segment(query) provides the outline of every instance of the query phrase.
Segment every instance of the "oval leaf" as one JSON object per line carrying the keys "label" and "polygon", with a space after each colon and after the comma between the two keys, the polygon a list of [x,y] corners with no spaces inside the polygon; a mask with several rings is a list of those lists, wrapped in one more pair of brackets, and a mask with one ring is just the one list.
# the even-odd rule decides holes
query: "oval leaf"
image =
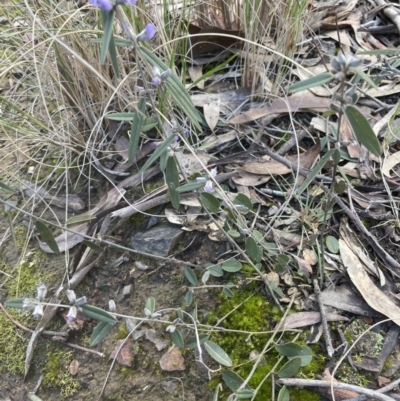
{"label": "oval leaf", "polygon": [[[198,345],[196,336],[192,336],[194,337],[191,337],[187,340],[186,345],[187,348],[192,349],[197,348]],[[210,335],[202,333],[204,334],[199,334],[199,341],[200,345],[204,344],[209,338],[209,336]]]}
{"label": "oval leaf", "polygon": [[219,211],[220,207],[220,203],[218,199],[213,195],[209,193],[204,192],[200,194],[200,200],[203,206],[204,207],[211,213],[216,213]]}
{"label": "oval leaf", "polygon": [[223,263],[222,262],[221,268],[226,271],[232,273],[240,271],[242,269],[242,265],[241,262],[240,262],[235,259],[231,259],[227,261]]}
{"label": "oval leaf", "polygon": [[220,346],[215,343],[211,341],[205,341],[204,346],[209,355],[216,361],[222,365],[229,367],[232,366],[232,362],[228,355],[225,352]]}
{"label": "oval leaf", "polygon": [[206,270],[203,274],[201,280],[204,285],[206,284],[206,283],[209,279],[210,275],[210,271]]}
{"label": "oval leaf", "polygon": [[351,127],[358,141],[367,148],[370,152],[379,157],[381,153],[380,145],[378,140],[368,121],[364,116],[358,109],[353,106],[346,106],[345,113]]}
{"label": "oval leaf", "polygon": [[186,305],[189,306],[190,306],[193,300],[193,295],[192,291],[189,290],[185,295],[184,300]]}
{"label": "oval leaf", "polygon": [[56,241],[53,235],[48,227],[42,221],[38,220],[35,225],[37,230],[40,234],[42,239],[49,247],[55,254],[59,254],[60,252]]}
{"label": "oval leaf", "polygon": [[335,254],[338,253],[339,249],[339,244],[338,240],[334,237],[330,235],[326,237],[326,245],[329,251]]}
{"label": "oval leaf", "polygon": [[146,302],[145,306],[145,310],[146,309],[152,313],[154,313],[155,309],[155,301],[154,297],[149,297]]}
{"label": "oval leaf", "polygon": [[252,398],[254,395],[254,390],[245,388],[245,389],[238,390],[236,393],[237,398],[240,399],[245,399]]}
{"label": "oval leaf", "polygon": [[86,304],[80,306],[80,309],[81,307],[83,313],[93,319],[102,322],[109,323],[113,324],[117,322],[116,318],[108,312],[102,309],[92,305]]}
{"label": "oval leaf", "polygon": [[251,210],[253,206],[251,200],[245,195],[241,193],[239,193],[236,198],[235,198],[233,203],[236,205],[238,204],[243,206],[249,210]]}
{"label": "oval leaf", "polygon": [[197,286],[198,282],[197,278],[195,273],[190,267],[186,266],[184,272],[185,275],[187,279],[193,286]]}
{"label": "oval leaf", "polygon": [[112,325],[108,323],[102,322],[100,322],[95,328],[92,333],[90,342],[90,346],[94,346],[99,344],[107,335],[110,331],[112,327]]}
{"label": "oval leaf", "polygon": [[236,373],[232,371],[228,370],[227,370],[223,372],[222,376],[223,380],[227,386],[232,392],[236,392],[242,384],[244,380]]}
{"label": "oval leaf", "polygon": [[290,401],[290,396],[289,391],[286,386],[283,386],[280,390],[278,396],[277,401]]}
{"label": "oval leaf", "polygon": [[176,330],[172,333],[171,334],[171,338],[174,344],[175,345],[179,348],[183,348],[184,344],[182,335],[179,330],[175,329]]}
{"label": "oval leaf", "polygon": [[301,366],[301,358],[299,357],[293,357],[295,358],[289,360],[280,370],[277,374],[280,378],[289,378],[294,376],[299,370]]}
{"label": "oval leaf", "polygon": [[93,242],[92,242],[88,240],[83,240],[83,244],[92,249],[96,252],[100,253],[104,252],[104,249],[98,245]]}
{"label": "oval leaf", "polygon": [[258,246],[256,242],[252,237],[248,237],[246,240],[245,246],[246,252],[251,259],[257,263],[261,261],[262,257],[262,251]]}
{"label": "oval leaf", "polygon": [[208,267],[207,266],[207,270],[212,276],[217,277],[222,277],[224,273],[222,269],[217,265],[212,265]]}
{"label": "oval leaf", "polygon": [[228,297],[228,298],[232,298],[233,297],[233,293],[232,292],[229,288],[225,287],[224,286],[223,291],[224,295]]}

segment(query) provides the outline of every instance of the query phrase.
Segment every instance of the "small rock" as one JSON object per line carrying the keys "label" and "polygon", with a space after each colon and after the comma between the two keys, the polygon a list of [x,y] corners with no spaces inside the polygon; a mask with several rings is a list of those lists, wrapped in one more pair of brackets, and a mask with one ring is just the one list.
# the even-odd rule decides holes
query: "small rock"
{"label": "small rock", "polygon": [[[111,354],[109,359],[115,359],[116,356],[116,361],[121,365],[129,367],[133,366],[132,365],[132,341],[131,339],[128,339],[124,340],[118,340]],[[124,343],[121,349],[120,348],[122,343]]]}
{"label": "small rock", "polygon": [[175,393],[176,390],[178,386],[177,383],[171,380],[168,381],[163,383],[162,384],[162,388],[163,386],[164,390],[171,394]]}
{"label": "small rock", "polygon": [[134,330],[135,326],[136,326],[141,322],[138,320],[133,318],[129,318],[125,320],[126,324],[126,327],[129,332],[132,332],[131,335],[134,340],[136,340],[144,336],[145,335],[145,331],[143,330]]}
{"label": "small rock", "polygon": [[132,284],[128,284],[130,285],[127,285],[123,288],[122,293],[124,297],[128,297],[131,293],[132,289]]}
{"label": "small rock", "polygon": [[79,366],[79,363],[75,358],[71,363],[69,368],[70,372],[71,375],[74,376],[77,374]]}
{"label": "small rock", "polygon": [[173,350],[169,350],[161,357],[160,361],[160,365],[162,370],[171,372],[172,371],[184,370],[185,369],[184,364],[184,359],[179,348],[175,347],[171,349]]}
{"label": "small rock", "polygon": [[130,244],[133,249],[150,254],[167,257],[169,254],[177,244],[178,241],[184,231],[180,229],[182,228],[167,225],[163,225],[151,229],[143,233],[137,233],[131,240]]}
{"label": "small rock", "polygon": [[165,339],[160,339],[162,338],[158,337],[156,331],[153,329],[147,329],[145,333],[146,333],[146,338],[154,344],[155,344],[156,347],[158,351],[160,351],[166,347],[168,345],[169,341]]}

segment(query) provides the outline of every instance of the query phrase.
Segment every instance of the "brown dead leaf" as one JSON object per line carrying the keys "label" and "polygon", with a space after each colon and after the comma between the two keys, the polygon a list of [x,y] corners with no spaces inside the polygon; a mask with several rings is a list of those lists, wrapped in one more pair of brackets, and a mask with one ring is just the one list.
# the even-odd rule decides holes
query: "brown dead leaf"
{"label": "brown dead leaf", "polygon": [[[317,323],[321,323],[321,316],[320,312],[298,312],[288,316],[283,320],[281,328],[284,329],[293,329],[310,326]],[[346,317],[336,313],[327,313],[326,316],[327,321],[347,321],[350,320]]]}
{"label": "brown dead leaf", "polygon": [[305,276],[309,278],[313,272],[311,264],[302,259],[295,255],[292,255],[292,256],[297,262],[301,271],[305,274]]}
{"label": "brown dead leaf", "polygon": [[[132,366],[132,340],[129,338],[125,340],[118,340],[115,345],[114,349],[111,354],[109,358],[110,359],[115,359],[116,356],[116,360],[120,365],[129,367]],[[121,350],[120,348],[122,343],[123,343]]]}
{"label": "brown dead leaf", "polygon": [[365,271],[360,261],[343,240],[339,238],[340,253],[343,263],[346,267],[351,280],[361,294],[364,299],[370,307],[391,319],[398,325],[400,325],[400,308],[385,294],[376,286]]}
{"label": "brown dead leaf", "polygon": [[311,265],[314,265],[318,263],[318,258],[314,250],[310,249],[304,249],[303,252],[303,257],[305,261]]}
{"label": "brown dead leaf", "polygon": [[159,362],[162,370],[171,372],[172,371],[185,370],[184,361],[184,359],[179,348],[175,347],[166,352],[161,358]]}
{"label": "brown dead leaf", "polygon": [[220,111],[220,103],[219,101],[216,103],[212,103],[206,104],[203,106],[204,116],[207,123],[211,131],[214,132],[214,130],[218,122]]}
{"label": "brown dead leaf", "polygon": [[386,159],[385,160],[382,167],[382,172],[385,176],[390,178],[391,177],[390,172],[390,170],[400,163],[400,151],[397,152],[391,155]]}
{"label": "brown dead leaf", "polygon": [[252,174],[245,171],[241,168],[237,168],[237,170],[238,174],[232,177],[232,181],[236,184],[238,185],[249,186],[255,186],[263,184],[267,182],[271,179],[271,176]]}
{"label": "brown dead leaf", "polygon": [[[246,171],[253,174],[270,175],[282,175],[287,174],[293,171],[292,169],[275,160],[271,159],[268,160],[268,156],[263,156],[262,161],[258,162],[252,162],[244,164],[241,168]],[[300,166],[303,168],[310,168],[315,161],[318,156],[320,152],[320,142],[318,141],[314,146],[307,151],[299,155],[300,161]],[[287,157],[287,161],[288,160],[296,165],[298,160],[298,155],[292,155]]]}
{"label": "brown dead leaf", "polygon": [[332,102],[330,98],[323,98],[316,96],[309,92],[296,94],[286,99],[280,98],[273,101],[268,105],[261,108],[253,108],[229,120],[227,124],[244,124],[272,114],[280,114],[300,112],[308,112],[312,111],[321,112],[328,110]]}
{"label": "brown dead leaf", "polygon": [[191,79],[192,79],[193,83],[197,81],[196,86],[200,89],[204,89],[205,79],[199,80],[202,77],[203,73],[203,67],[201,66],[190,66],[188,69],[189,74]]}

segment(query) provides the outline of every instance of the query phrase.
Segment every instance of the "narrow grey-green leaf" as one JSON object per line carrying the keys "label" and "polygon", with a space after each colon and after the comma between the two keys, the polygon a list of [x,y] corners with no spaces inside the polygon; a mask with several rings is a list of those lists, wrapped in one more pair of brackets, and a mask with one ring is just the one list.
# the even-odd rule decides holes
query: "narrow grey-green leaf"
{"label": "narrow grey-green leaf", "polygon": [[204,346],[209,355],[216,361],[222,365],[228,367],[232,366],[232,361],[228,355],[226,353],[220,346],[215,343],[211,341],[205,341]]}
{"label": "narrow grey-green leaf", "polygon": [[116,318],[108,312],[102,309],[92,305],[86,304],[80,306],[80,309],[81,307],[83,313],[91,318],[101,322],[109,323],[113,324],[117,322]]}
{"label": "narrow grey-green leaf", "polygon": [[357,53],[356,56],[359,54],[360,55],[396,55],[400,54],[400,53],[399,49],[395,48],[390,49],[390,48],[386,49],[380,49],[374,50],[362,51]]}
{"label": "narrow grey-green leaf", "polygon": [[4,305],[7,307],[18,309],[23,309],[23,305],[25,298],[15,298],[17,299],[12,299],[5,301]]}
{"label": "narrow grey-green leaf", "polygon": [[245,195],[241,193],[239,193],[234,200],[233,204],[234,203],[235,205],[239,205],[238,204],[243,206],[249,210],[251,210],[253,206],[251,200]]}
{"label": "narrow grey-green leaf", "polygon": [[137,107],[137,111],[134,115],[132,122],[131,133],[129,141],[128,152],[128,163],[132,163],[135,157],[139,142],[140,136],[142,129],[145,116],[144,114],[145,112],[146,102],[144,98],[140,98]]}
{"label": "narrow grey-green leaf", "polygon": [[231,259],[222,263],[221,268],[226,271],[232,273],[240,271],[242,268],[242,263],[238,261],[235,259]]}
{"label": "narrow grey-green leaf", "polygon": [[177,166],[174,157],[169,157],[167,161],[166,168],[166,182],[169,190],[170,200],[172,205],[175,209],[179,209],[180,205],[180,193],[176,190],[179,185],[179,175]]}
{"label": "narrow grey-green leaf", "polygon": [[146,309],[152,313],[154,313],[155,309],[155,298],[153,297],[149,297],[147,300],[145,305],[145,309]]}
{"label": "narrow grey-green leaf", "polygon": [[183,185],[177,188],[176,191],[180,193],[184,192],[188,192],[196,190],[201,188],[205,186],[206,182],[190,182],[188,183]]}
{"label": "narrow grey-green leaf", "polygon": [[114,14],[115,14],[114,10],[109,11],[109,12],[103,10],[101,11],[102,15],[103,25],[104,32],[101,49],[101,53],[100,60],[101,64],[104,64],[109,48],[109,46],[113,32],[113,26]]}
{"label": "narrow grey-green leaf", "polygon": [[246,240],[245,244],[245,248],[246,252],[251,259],[257,263],[261,261],[262,259],[262,251],[259,247],[256,242],[252,237],[248,237]]}
{"label": "narrow grey-green leaf", "polygon": [[290,401],[290,395],[289,391],[286,386],[283,386],[280,390],[278,396],[277,401]]}
{"label": "narrow grey-green leaf", "polygon": [[353,70],[363,79],[373,88],[375,88],[377,89],[378,87],[374,81],[365,73],[358,67],[354,67]]}
{"label": "narrow grey-green leaf", "polygon": [[193,286],[197,286],[198,282],[197,277],[195,273],[190,267],[186,266],[184,272],[185,275],[188,280]]}
{"label": "narrow grey-green leaf", "polygon": [[233,293],[229,288],[225,287],[224,286],[223,291],[224,295],[228,297],[228,298],[232,298],[233,297]]}
{"label": "narrow grey-green leaf", "polygon": [[334,154],[339,153],[339,158],[340,156],[340,152],[336,149],[331,149],[323,156],[310,172],[305,179],[302,184],[297,190],[297,195],[301,195],[304,190],[308,187],[315,177],[321,170],[323,168],[330,158],[334,156]]}
{"label": "narrow grey-green leaf", "polygon": [[117,56],[116,45],[115,45],[113,32],[112,32],[109,44],[109,52],[111,60],[111,63],[115,74],[118,79],[119,77],[119,69]]}
{"label": "narrow grey-green leaf", "polygon": [[330,235],[326,237],[326,245],[329,251],[335,254],[338,253],[339,249],[339,244],[338,240],[334,237]]}
{"label": "narrow grey-green leaf", "polygon": [[38,220],[35,225],[37,230],[40,234],[42,239],[56,255],[60,253],[57,242],[56,242],[54,237],[52,233],[48,227],[42,221]]}
{"label": "narrow grey-green leaf", "polygon": [[11,192],[15,192],[12,188],[0,181],[0,188],[5,189],[7,191],[13,193]]}
{"label": "narrow grey-green leaf", "polygon": [[94,250],[96,252],[100,253],[104,252],[104,249],[98,245],[91,241],[87,240],[83,240],[83,244]]}
{"label": "narrow grey-green leaf", "polygon": [[206,270],[203,274],[201,280],[204,285],[206,284],[209,279],[210,275],[210,271]]}
{"label": "narrow grey-green leaf", "polygon": [[166,152],[169,145],[175,140],[175,136],[171,135],[160,145],[159,145],[140,170],[138,174],[140,174],[143,172],[154,163],[156,159],[158,159],[161,155],[162,154]]}
{"label": "narrow grey-green leaf", "polygon": [[244,389],[238,390],[236,393],[237,398],[240,399],[245,399],[252,398],[254,395],[254,390],[246,388]]}
{"label": "narrow grey-green leaf", "polygon": [[351,127],[358,141],[367,148],[370,152],[379,157],[381,153],[380,145],[378,140],[368,121],[358,109],[353,106],[346,106],[345,113]]}
{"label": "narrow grey-green leaf", "polygon": [[67,227],[79,224],[97,219],[97,217],[93,215],[88,215],[82,214],[84,215],[80,215],[74,216],[70,218],[66,221],[66,225]]}
{"label": "narrow grey-green leaf", "polygon": [[237,391],[244,381],[238,374],[234,372],[229,370],[225,370],[222,375],[223,380],[227,386],[232,392],[236,392]]}
{"label": "narrow grey-green leaf", "polygon": [[183,338],[182,335],[178,329],[175,329],[175,331],[171,333],[171,338],[174,344],[175,345],[179,348],[183,348],[184,344]]}
{"label": "narrow grey-green leaf", "polygon": [[220,203],[218,199],[213,195],[209,193],[205,192],[204,192],[200,194],[200,200],[203,206],[204,207],[211,213],[217,213],[220,209]]}
{"label": "narrow grey-green leaf", "polygon": [[[186,347],[190,349],[193,349],[198,347],[197,337],[195,336],[189,337],[186,343]],[[198,337],[200,345],[204,344],[209,338],[210,337],[209,334],[203,334],[199,334],[199,336]]]}
{"label": "narrow grey-green leaf", "polygon": [[326,72],[321,74],[320,74],[311,78],[298,82],[297,82],[289,87],[289,92],[293,92],[292,93],[305,90],[308,89],[328,83],[332,80],[334,76],[332,73]]}
{"label": "narrow grey-green leaf", "polygon": [[279,371],[277,374],[280,378],[289,378],[294,376],[299,370],[301,366],[301,358],[299,357],[293,357],[295,358],[289,360]]}
{"label": "narrow grey-green leaf", "polygon": [[112,327],[112,325],[108,323],[103,322],[99,322],[98,324],[93,331],[91,337],[90,342],[90,346],[95,346],[99,344],[107,335],[110,331]]}
{"label": "narrow grey-green leaf", "polygon": [[281,355],[289,357],[292,356],[299,356],[299,353],[300,355],[302,349],[301,346],[295,343],[290,342],[285,344],[279,345],[275,345],[275,348]]}
{"label": "narrow grey-green leaf", "polygon": [[192,291],[189,290],[185,295],[184,299],[185,303],[186,306],[190,306],[193,301],[193,295]]}

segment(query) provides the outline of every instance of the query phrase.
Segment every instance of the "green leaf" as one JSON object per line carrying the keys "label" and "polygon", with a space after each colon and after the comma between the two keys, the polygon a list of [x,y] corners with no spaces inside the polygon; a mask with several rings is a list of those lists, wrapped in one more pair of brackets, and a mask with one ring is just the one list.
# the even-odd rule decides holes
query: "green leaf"
{"label": "green leaf", "polygon": [[286,386],[283,386],[280,390],[278,396],[277,401],[290,401],[290,396],[289,391]]}
{"label": "green leaf", "polygon": [[[201,116],[197,110],[194,106],[192,100],[186,90],[182,83],[176,75],[172,74],[165,82],[165,86],[176,102],[189,118],[195,126],[197,130],[201,131],[201,125],[199,124],[202,120]],[[142,55],[147,61],[151,66],[156,66],[160,69],[161,73],[165,71],[169,68],[162,60],[155,55],[153,51],[142,46],[138,48]]]}
{"label": "green leaf", "polygon": [[205,186],[206,182],[189,182],[177,188],[176,187],[176,191],[180,193],[184,192],[188,192],[196,190],[201,188]]}
{"label": "green leaf", "polygon": [[97,219],[97,217],[93,215],[83,214],[85,215],[80,215],[74,216],[70,218],[66,221],[66,225],[67,227],[79,224]]}
{"label": "green leaf", "polygon": [[17,299],[13,299],[5,301],[4,305],[7,307],[18,309],[23,309],[23,305],[24,301],[26,298],[15,298]]}
{"label": "green leaf", "polygon": [[234,238],[238,238],[242,235],[236,230],[231,229],[227,231],[227,233],[230,237]]}
{"label": "green leaf", "polygon": [[228,355],[225,352],[220,346],[215,343],[211,341],[205,341],[204,346],[209,355],[216,361],[222,365],[229,367],[232,366],[232,362]]}
{"label": "green leaf", "polygon": [[211,213],[216,213],[219,211],[220,207],[220,203],[218,199],[213,195],[209,193],[203,192],[200,195],[200,200],[203,206],[204,207]]}
{"label": "green leaf", "polygon": [[400,53],[399,49],[395,48],[392,49],[388,48],[386,49],[380,49],[376,50],[362,51],[357,53],[356,56],[359,54],[360,55],[396,55],[400,54]]}
{"label": "green leaf", "polygon": [[140,137],[142,130],[145,114],[144,116],[146,106],[146,102],[144,98],[140,98],[139,103],[138,101],[137,111],[134,115],[132,122],[131,133],[129,141],[128,152],[128,163],[132,163],[134,160],[138,146]]}
{"label": "green leaf", "polygon": [[172,333],[171,334],[171,338],[174,344],[179,348],[183,348],[184,344],[183,338],[182,335],[179,330],[175,329],[176,330]]}
{"label": "green leaf", "polygon": [[370,152],[379,157],[381,153],[380,145],[378,140],[368,121],[358,109],[353,106],[346,106],[345,113],[351,127],[358,141],[367,148]]}
{"label": "green leaf", "polygon": [[365,73],[358,67],[354,67],[353,70],[363,79],[373,88],[375,88],[377,89],[378,87],[374,81]]}
{"label": "green leaf", "polygon": [[245,399],[252,398],[254,395],[254,390],[245,388],[245,389],[238,390],[236,393],[237,398],[240,399]]}
{"label": "green leaf", "polygon": [[[126,121],[131,122],[135,116],[136,114],[137,113],[126,112],[122,112],[120,113],[114,113],[106,115],[105,118],[115,121]],[[157,120],[153,117],[145,117],[143,122],[143,126],[142,127],[141,132],[145,132],[148,131],[153,128],[158,124]]]}
{"label": "green leaf", "polygon": [[[192,349],[197,348],[198,345],[196,336],[194,336],[187,339],[186,346],[187,348]],[[202,333],[204,334],[199,334],[199,337],[198,335],[200,345],[204,344],[209,338],[210,337],[209,334],[206,334]]]}
{"label": "green leaf", "polygon": [[104,33],[102,43],[100,60],[101,64],[104,64],[109,48],[110,43],[112,35],[113,35],[113,26],[114,14],[115,14],[114,10],[108,12],[103,10],[101,11],[102,15],[104,29]]}
{"label": "green leaf", "polygon": [[232,298],[233,297],[233,293],[232,292],[229,288],[225,287],[224,286],[223,291],[224,295],[228,297],[228,298]]}
{"label": "green leaf", "polygon": [[281,345],[276,345],[275,347],[280,354],[287,357],[291,359],[297,357],[299,357],[301,361],[301,366],[306,366],[311,362],[312,358],[312,353],[311,349],[305,346],[302,346],[295,343],[289,343]]}
{"label": "green leaf", "polygon": [[12,188],[5,184],[0,181],[0,188],[5,189],[7,191],[12,193],[15,192]]}
{"label": "green leaf", "polygon": [[118,79],[119,77],[119,69],[117,56],[116,45],[115,45],[113,32],[112,32],[109,44],[109,52],[111,60],[111,63],[115,74]]}
{"label": "green leaf", "polygon": [[93,242],[92,242],[88,240],[83,240],[83,244],[94,250],[96,252],[100,253],[104,252],[104,249],[98,245]]}
{"label": "green leaf", "polygon": [[95,346],[99,344],[107,335],[110,331],[112,327],[112,325],[108,323],[102,322],[100,322],[95,328],[92,333],[90,341],[90,346]]}
{"label": "green leaf", "polygon": [[186,266],[184,272],[185,275],[187,279],[193,286],[197,286],[198,282],[197,277],[195,273],[190,267]]}
{"label": "green leaf", "polygon": [[227,386],[232,392],[236,392],[237,391],[244,381],[238,374],[234,372],[229,370],[225,370],[222,375],[223,380]]}
{"label": "green leaf", "polygon": [[48,227],[42,221],[38,220],[35,225],[37,230],[40,234],[42,239],[56,255],[60,253],[57,242],[56,242],[54,237],[52,233]]}
{"label": "green leaf", "polygon": [[252,237],[248,237],[246,240],[245,245],[246,252],[251,259],[257,263],[261,261],[262,259],[262,251],[259,247],[256,242]]}
{"label": "green leaf", "polygon": [[207,271],[209,271],[212,276],[217,277],[221,277],[225,274],[224,273],[220,266],[216,265],[212,265],[207,267]]}
{"label": "green leaf", "polygon": [[179,185],[179,175],[178,170],[175,159],[173,157],[169,157],[167,161],[166,168],[166,182],[169,190],[170,200],[172,205],[175,209],[179,209],[180,205],[180,194],[176,190]]}
{"label": "green leaf", "polygon": [[253,205],[250,199],[245,195],[241,193],[239,193],[236,197],[233,202],[236,205],[241,205],[250,210],[252,209]]}
{"label": "green leaf", "polygon": [[102,322],[109,323],[113,324],[117,322],[117,319],[112,315],[108,312],[102,309],[92,305],[86,304],[80,306],[80,309],[81,307],[83,313],[93,319]]}
{"label": "green leaf", "polygon": [[175,136],[171,135],[159,146],[156,149],[143,166],[138,173],[139,175],[143,172],[155,162],[155,160],[159,158],[162,154],[166,152],[169,145],[175,140]]}
{"label": "green leaf", "polygon": [[153,297],[149,297],[147,300],[145,305],[145,309],[146,309],[152,313],[154,313],[155,309],[155,298]]}
{"label": "green leaf", "polygon": [[292,93],[305,90],[308,89],[328,83],[332,80],[334,76],[332,73],[326,72],[321,74],[320,74],[311,78],[298,82],[294,84],[289,87],[289,92],[293,92]]}
{"label": "green leaf", "polygon": [[192,291],[189,290],[185,295],[184,299],[185,303],[186,306],[190,306],[193,300],[193,295]]}
{"label": "green leaf", "polygon": [[210,275],[210,271],[206,270],[203,274],[201,280],[204,285],[206,284],[206,283],[209,279]]}
{"label": "green leaf", "polygon": [[301,358],[299,357],[293,357],[295,358],[289,360],[279,371],[277,374],[280,378],[289,378],[294,376],[299,370],[301,366]]}
{"label": "green leaf", "polygon": [[326,237],[326,245],[329,251],[335,254],[338,253],[339,249],[339,245],[338,240],[334,237],[330,235]]}
{"label": "green leaf", "polygon": [[340,160],[340,152],[336,149],[331,149],[323,156],[310,172],[305,179],[302,184],[297,190],[297,195],[301,195],[306,188],[308,187],[315,177],[321,170],[329,160],[330,158],[338,155],[338,156]]}
{"label": "green leaf", "polygon": [[235,259],[231,259],[227,261],[223,263],[222,262],[221,268],[226,271],[232,273],[240,271],[242,269],[242,265],[241,262],[240,262]]}

